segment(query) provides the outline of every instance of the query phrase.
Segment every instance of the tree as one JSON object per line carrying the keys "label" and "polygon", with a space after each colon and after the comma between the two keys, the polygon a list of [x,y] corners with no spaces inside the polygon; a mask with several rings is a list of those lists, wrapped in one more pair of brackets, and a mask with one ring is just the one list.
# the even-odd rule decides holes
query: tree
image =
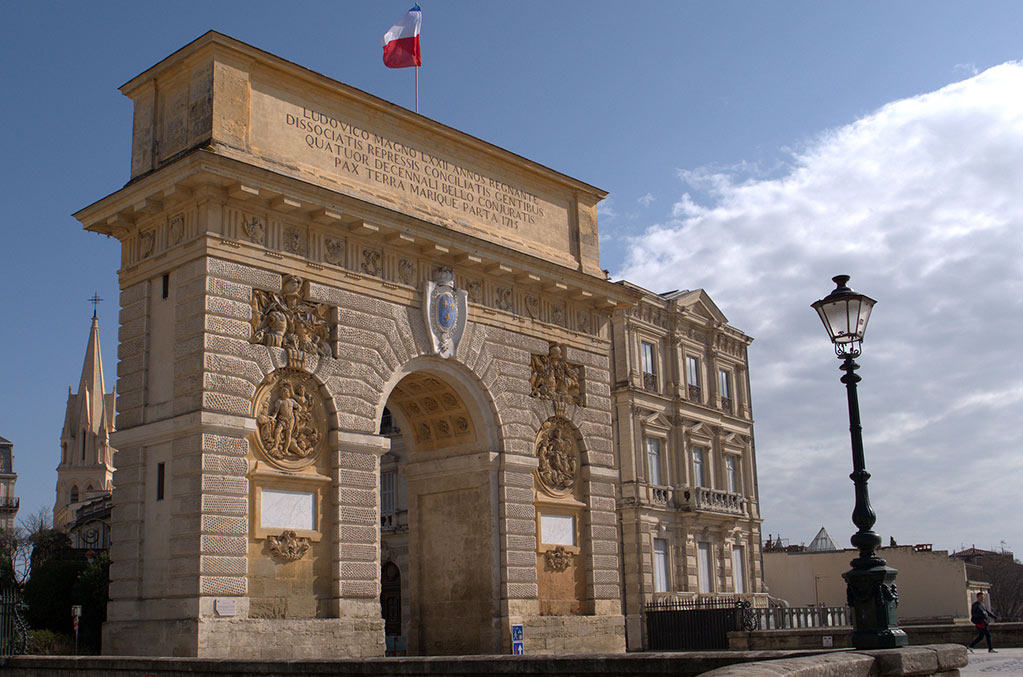
{"label": "tree", "polygon": [[974,562],[982,568],[982,578],[991,583],[991,593],[993,610],[1006,621],[1023,621],[1023,564],[1013,559],[1012,553],[1003,552],[995,554],[986,554]]}
{"label": "tree", "polygon": [[70,611],[73,587],[78,576],[86,567],[85,555],[73,548],[67,534],[51,529],[45,529],[31,536],[32,549],[29,578],[24,587],[24,598],[29,608],[27,621],[33,629],[46,629],[69,635],[72,630]]}

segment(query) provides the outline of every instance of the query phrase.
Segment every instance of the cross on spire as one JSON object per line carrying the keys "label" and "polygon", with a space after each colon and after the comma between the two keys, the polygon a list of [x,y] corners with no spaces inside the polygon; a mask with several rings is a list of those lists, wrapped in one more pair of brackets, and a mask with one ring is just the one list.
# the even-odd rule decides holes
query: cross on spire
{"label": "cross on spire", "polygon": [[100,298],[97,291],[91,298],[87,299],[87,301],[92,303],[94,306],[93,320],[97,317],[97,309],[98,303],[103,301],[104,299]]}

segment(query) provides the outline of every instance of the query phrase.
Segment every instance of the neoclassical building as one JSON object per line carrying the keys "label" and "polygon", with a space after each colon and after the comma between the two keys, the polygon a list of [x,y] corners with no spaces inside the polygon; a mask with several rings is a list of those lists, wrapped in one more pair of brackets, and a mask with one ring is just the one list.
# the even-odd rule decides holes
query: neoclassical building
{"label": "neoclassical building", "polygon": [[[658,569],[648,559],[664,528],[672,529],[672,590],[692,590],[702,579],[693,572],[704,542],[713,545],[714,594],[736,586],[732,563],[740,560],[751,590],[760,585],[751,535],[757,522],[743,334],[730,329],[705,295],[667,299],[609,279],[599,265],[596,207],[604,191],[221,34],[210,31],[122,86],[134,105],[130,179],[124,187],[75,214],[87,230],[115,237],[121,246],[119,352],[112,529],[110,598],[103,644],[105,653],[216,656],[381,656],[387,635],[411,654],[508,653],[520,625],[527,653],[620,652],[627,648],[624,602],[652,593]],[[668,359],[676,334],[648,318],[653,306],[702,332],[690,345],[705,358],[706,379],[731,368],[734,399],[709,384],[700,403],[679,395],[667,360],[655,393],[640,366],[647,335]],[[672,443],[685,437],[706,444],[707,486],[700,486],[675,466]],[[648,438],[665,441],[662,476],[653,479],[634,460]],[[737,486],[725,485],[734,455]]]}
{"label": "neoclassical building", "polygon": [[614,313],[612,330],[614,375],[613,398],[617,461],[621,472],[619,513],[621,522],[624,599],[630,649],[643,648],[643,605],[666,599],[688,601],[711,597],[743,598],[760,607],[768,602],[761,567],[760,519],[749,383],[747,349],[753,339],[729,325],[726,318],[703,290],[653,293],[623,281],[622,286],[643,293],[637,305]]}

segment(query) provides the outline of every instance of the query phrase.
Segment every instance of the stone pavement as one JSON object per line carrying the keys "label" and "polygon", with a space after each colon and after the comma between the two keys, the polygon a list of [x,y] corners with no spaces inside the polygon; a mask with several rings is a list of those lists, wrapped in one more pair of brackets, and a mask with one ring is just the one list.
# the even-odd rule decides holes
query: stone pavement
{"label": "stone pavement", "polygon": [[1007,648],[1003,649],[995,647],[999,653],[988,653],[986,649],[977,649],[976,653],[968,655],[969,662],[968,666],[960,670],[961,677],[981,677],[987,675],[996,675],[1000,677],[1023,677],[1023,648]]}

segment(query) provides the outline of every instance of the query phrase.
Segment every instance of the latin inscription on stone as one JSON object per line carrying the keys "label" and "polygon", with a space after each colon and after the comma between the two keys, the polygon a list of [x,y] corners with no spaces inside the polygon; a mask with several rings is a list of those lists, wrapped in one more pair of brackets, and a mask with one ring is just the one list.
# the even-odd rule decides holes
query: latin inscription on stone
{"label": "latin inscription on stone", "polygon": [[431,154],[425,150],[398,142],[313,109],[303,107],[284,114],[283,123],[297,132],[307,147],[325,154],[336,170],[357,177],[363,177],[402,192],[407,192],[426,200],[455,210],[505,228],[518,229],[521,224],[534,224],[545,216],[545,208],[537,196]]}
{"label": "latin inscription on stone", "polygon": [[362,102],[317,100],[314,94],[305,99],[277,89],[274,83],[253,81],[249,141],[251,151],[274,165],[282,165],[311,181],[355,194],[470,234],[488,236],[513,247],[574,268],[577,254],[576,227],[570,213],[573,205],[571,194],[524,167],[505,163],[502,158],[489,156],[489,150],[447,140],[416,124],[394,119],[364,106]]}

